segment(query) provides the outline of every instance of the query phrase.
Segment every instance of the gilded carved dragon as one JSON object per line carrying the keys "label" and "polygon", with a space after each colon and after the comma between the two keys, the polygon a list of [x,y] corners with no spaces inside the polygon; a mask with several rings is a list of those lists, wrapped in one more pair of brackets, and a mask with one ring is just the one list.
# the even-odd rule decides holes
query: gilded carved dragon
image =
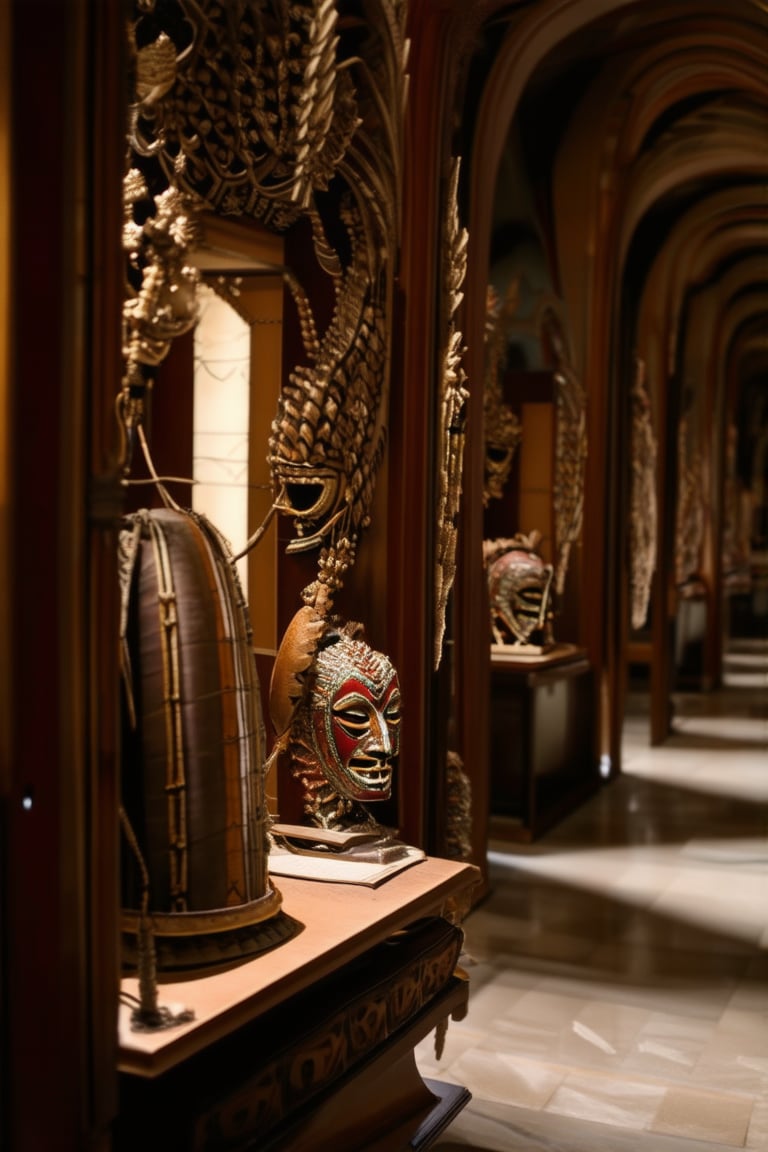
{"label": "gilded carved dragon", "polygon": [[[131,253],[132,284],[125,310],[126,371],[119,403],[125,429],[142,421],[143,385],[164,353],[156,338],[159,284],[166,296],[192,284],[184,256],[194,232],[194,218],[201,211],[244,217],[281,233],[301,220],[310,224],[315,259],[333,282],[335,307],[325,330],[319,334],[310,300],[293,269],[285,277],[297,305],[306,360],[288,375],[268,442],[276,509],[293,517],[296,531],[289,550],[320,548],[318,578],[304,593],[306,602],[324,611],[353,561],[359,534],[368,524],[376,473],[385,447],[395,253],[398,245],[400,136],[405,89],[404,3],[400,0],[362,0],[342,8],[329,0],[134,0],[130,37],[135,97],[128,127],[130,169],[125,186],[127,250]],[[174,200],[174,216],[166,235],[180,240],[179,250],[153,248],[150,233],[164,196]],[[190,301],[176,328],[180,332],[195,323]]]}

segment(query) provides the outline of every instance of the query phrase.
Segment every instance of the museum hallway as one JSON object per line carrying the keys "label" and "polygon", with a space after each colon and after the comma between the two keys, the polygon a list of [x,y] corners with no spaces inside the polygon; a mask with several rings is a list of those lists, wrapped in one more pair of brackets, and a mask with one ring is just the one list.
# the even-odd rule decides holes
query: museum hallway
{"label": "museum hallway", "polygon": [[416,1050],[422,1075],[467,1086],[473,1098],[433,1147],[443,1152],[539,1152],[696,1152],[768,1148],[768,648],[765,641],[739,641],[728,654],[724,687],[718,693],[674,695],[674,734],[664,746],[649,748],[643,696],[632,696],[625,731],[623,774],[536,843],[527,847],[492,841],[489,854],[490,894],[466,921],[466,968],[471,981],[469,1016],[450,1023],[442,1058],[436,1063],[432,1036]]}

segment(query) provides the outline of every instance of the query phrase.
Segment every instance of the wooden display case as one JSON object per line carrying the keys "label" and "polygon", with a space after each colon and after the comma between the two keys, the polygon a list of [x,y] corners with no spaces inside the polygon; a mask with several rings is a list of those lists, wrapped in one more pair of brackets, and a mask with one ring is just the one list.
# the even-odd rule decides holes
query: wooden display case
{"label": "wooden display case", "polygon": [[[413,1048],[433,1030],[439,1038],[451,1015],[459,1020],[467,1010],[468,982],[456,963],[461,947],[460,921],[468,909],[481,873],[473,866],[429,857],[374,887],[277,877],[285,915],[292,917],[296,930],[286,942],[248,961],[218,971],[165,977],[160,988],[160,1006],[193,1010],[195,1019],[164,1031],[132,1032],[130,1006],[122,1005],[120,1024],[121,1103],[115,1138],[115,1152],[158,1149],[168,1152],[232,1152],[259,1147],[260,1152],[375,1152],[428,1148],[471,1097],[465,1088],[420,1078]],[[121,984],[125,998],[138,994],[137,980],[129,977]]]}
{"label": "wooden display case", "polygon": [[510,651],[511,646],[491,645],[491,761],[490,832],[493,837],[529,843],[571,811],[598,786],[599,780],[594,734],[594,688],[592,671],[584,651],[570,644],[557,644],[548,652],[527,659]]}

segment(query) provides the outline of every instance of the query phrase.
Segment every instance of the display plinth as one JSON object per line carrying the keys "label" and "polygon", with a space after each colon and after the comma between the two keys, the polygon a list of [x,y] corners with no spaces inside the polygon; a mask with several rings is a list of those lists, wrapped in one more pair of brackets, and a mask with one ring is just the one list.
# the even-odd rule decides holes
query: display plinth
{"label": "display plinth", "polygon": [[594,695],[592,669],[584,651],[570,644],[556,644],[537,659],[516,657],[514,646],[493,645],[491,655],[491,835],[499,839],[530,843],[580,803],[600,784],[594,738]]}
{"label": "display plinth", "polygon": [[[120,1013],[121,1104],[115,1139],[115,1151],[160,1148],[165,1152],[261,1149],[300,1151],[428,1148],[470,1096],[463,1089],[425,1083],[418,1074],[413,1055],[416,1044],[450,1017],[460,1018],[467,1010],[468,984],[456,967],[462,934],[454,925],[468,909],[481,873],[474,866],[427,857],[420,865],[393,876],[377,888],[279,877],[284,911],[297,921],[297,933],[274,950],[221,971],[163,979],[159,1004],[190,1009],[196,1018],[168,1031],[132,1033],[128,1007]],[[136,980],[123,980],[123,993],[136,995]],[[147,1128],[147,1117],[159,1117]]]}

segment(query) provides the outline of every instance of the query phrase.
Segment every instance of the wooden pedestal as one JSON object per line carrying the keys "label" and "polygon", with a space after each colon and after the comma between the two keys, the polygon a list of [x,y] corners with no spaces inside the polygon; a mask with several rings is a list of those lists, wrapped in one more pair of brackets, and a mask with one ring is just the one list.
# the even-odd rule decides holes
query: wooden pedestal
{"label": "wooden pedestal", "polygon": [[[427,1149],[470,1098],[466,1089],[421,1079],[413,1050],[427,1035],[466,1013],[469,985],[457,965],[462,933],[454,925],[468,909],[480,872],[473,866],[428,858],[374,888],[277,877],[285,914],[295,920],[295,934],[269,952],[221,971],[162,979],[159,1005],[192,1010],[195,1018],[166,1031],[132,1032],[129,1005],[120,1010],[121,1107],[114,1142],[115,1152],[247,1152],[394,1152]],[[122,981],[126,997],[138,993],[135,978]]]}
{"label": "wooden pedestal", "polygon": [[492,646],[491,703],[491,835],[501,839],[532,841],[574,808],[597,787],[599,780],[594,734],[593,675],[583,650],[562,644],[536,658],[521,660],[508,653],[504,646]]}

